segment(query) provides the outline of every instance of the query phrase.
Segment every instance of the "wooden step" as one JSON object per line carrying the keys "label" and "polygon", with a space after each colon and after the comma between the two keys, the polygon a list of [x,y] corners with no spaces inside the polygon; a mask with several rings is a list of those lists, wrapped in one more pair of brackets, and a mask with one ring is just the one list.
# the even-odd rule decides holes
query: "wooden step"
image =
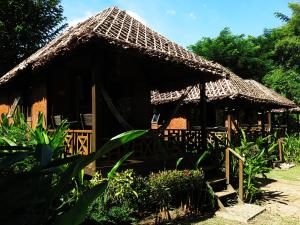
{"label": "wooden step", "polygon": [[220,198],[231,195],[236,194],[236,191],[234,190],[227,190],[229,189],[226,190],[215,192],[215,195],[219,198]]}
{"label": "wooden step", "polygon": [[213,185],[219,183],[226,182],[226,178],[215,178],[213,179],[207,180],[208,184]]}

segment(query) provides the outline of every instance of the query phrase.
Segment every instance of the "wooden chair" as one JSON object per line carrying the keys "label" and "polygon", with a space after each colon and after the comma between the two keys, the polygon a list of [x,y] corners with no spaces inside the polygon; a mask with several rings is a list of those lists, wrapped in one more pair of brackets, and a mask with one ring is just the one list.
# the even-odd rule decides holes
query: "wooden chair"
{"label": "wooden chair", "polygon": [[82,128],[84,131],[87,127],[91,128],[92,126],[92,114],[80,114],[80,116]]}
{"label": "wooden chair", "polygon": [[52,117],[52,124],[53,128],[54,128],[58,127],[61,123],[63,119],[62,115],[55,115],[53,116]]}

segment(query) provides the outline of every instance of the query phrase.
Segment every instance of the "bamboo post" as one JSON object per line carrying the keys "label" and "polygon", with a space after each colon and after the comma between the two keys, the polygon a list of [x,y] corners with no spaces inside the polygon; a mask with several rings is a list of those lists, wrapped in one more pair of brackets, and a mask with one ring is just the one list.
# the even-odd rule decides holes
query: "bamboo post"
{"label": "bamboo post", "polygon": [[239,198],[242,202],[243,200],[243,162],[240,158],[239,160]]}
{"label": "bamboo post", "polygon": [[226,148],[225,157],[225,169],[226,179],[226,183],[229,184],[230,182],[230,154],[229,147]]}
{"label": "bamboo post", "polygon": [[[200,84],[200,99],[201,117],[201,148],[203,153],[206,150],[207,146],[207,128],[206,130],[207,122],[207,110],[205,90],[205,82],[202,81]],[[198,152],[199,154],[199,149]]]}
{"label": "bamboo post", "polygon": [[279,161],[282,162],[282,140],[280,137],[278,140],[278,147],[279,153],[278,151],[279,157]]}

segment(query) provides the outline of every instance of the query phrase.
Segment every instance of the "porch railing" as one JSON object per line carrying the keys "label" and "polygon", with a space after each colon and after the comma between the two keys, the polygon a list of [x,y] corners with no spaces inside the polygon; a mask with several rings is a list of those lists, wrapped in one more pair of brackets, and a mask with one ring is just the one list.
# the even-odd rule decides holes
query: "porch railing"
{"label": "porch railing", "polygon": [[243,175],[245,158],[240,155],[232,149],[228,147],[226,148],[225,159],[225,170],[226,180],[227,184],[230,184],[230,153],[238,159],[239,163],[239,194],[238,192],[239,198],[242,202],[243,200]]}
{"label": "porch railing", "polygon": [[[138,158],[142,158],[157,155],[161,155],[161,153],[172,153],[177,154],[189,152],[196,152],[201,146],[201,130],[165,129],[161,134],[157,136],[155,135],[145,136],[124,145],[112,152],[108,157],[111,158],[121,157],[124,154],[129,150],[135,150],[135,156]],[[67,155],[82,154],[86,155],[91,153],[92,139],[92,130],[68,130],[65,139],[65,151]],[[208,142],[217,141],[221,142],[222,138],[226,136],[226,132],[208,132]]]}
{"label": "porch railing", "polygon": [[91,153],[92,139],[92,130],[68,130],[65,139],[65,152],[67,155],[71,155],[80,154],[86,155]]}

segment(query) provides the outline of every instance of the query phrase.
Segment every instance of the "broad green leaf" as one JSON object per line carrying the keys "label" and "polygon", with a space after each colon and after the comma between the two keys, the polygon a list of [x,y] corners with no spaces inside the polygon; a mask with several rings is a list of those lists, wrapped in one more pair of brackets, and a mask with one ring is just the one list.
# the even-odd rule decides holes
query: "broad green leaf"
{"label": "broad green leaf", "polygon": [[132,152],[129,152],[120,159],[114,166],[110,171],[108,174],[108,178],[111,179],[114,177],[117,170],[123,163],[125,161],[134,153],[134,151],[130,151]]}
{"label": "broad green leaf", "polygon": [[180,157],[176,162],[176,170],[182,161],[183,159],[183,157]]}
{"label": "broad green leaf", "polygon": [[7,156],[3,159],[0,161],[0,170],[9,168],[12,165],[18,162],[23,160],[27,157],[31,155],[32,155],[32,153],[26,152],[20,152],[16,153],[12,153],[8,156]]}
{"label": "broad green leaf", "polygon": [[35,154],[36,156],[36,157],[40,163],[40,166],[44,167],[45,166],[51,161],[53,153],[51,147],[49,145],[45,144],[41,144],[37,145]]}
{"label": "broad green leaf", "polygon": [[103,194],[106,188],[107,184],[106,182],[97,185],[90,190],[86,191],[79,199],[71,209],[58,217],[54,224],[57,225],[78,225],[82,223],[85,219],[86,213],[90,204],[98,197],[102,194]]}
{"label": "broad green leaf", "polygon": [[69,167],[66,170],[61,176],[60,183],[52,190],[52,194],[48,197],[50,197],[50,204],[52,204],[52,202],[59,194],[70,181],[71,181],[72,177],[76,177],[80,170],[81,170],[94,161],[108,153],[113,150],[128,142],[133,140],[145,134],[148,131],[142,130],[135,130],[131,131],[125,132],[116,136],[109,141],[105,144],[98,150],[86,156],[83,156],[71,163]]}
{"label": "broad green leaf", "polygon": [[206,151],[203,153],[202,154],[198,159],[195,165],[195,168],[198,169],[201,162],[209,155],[209,151]]}

